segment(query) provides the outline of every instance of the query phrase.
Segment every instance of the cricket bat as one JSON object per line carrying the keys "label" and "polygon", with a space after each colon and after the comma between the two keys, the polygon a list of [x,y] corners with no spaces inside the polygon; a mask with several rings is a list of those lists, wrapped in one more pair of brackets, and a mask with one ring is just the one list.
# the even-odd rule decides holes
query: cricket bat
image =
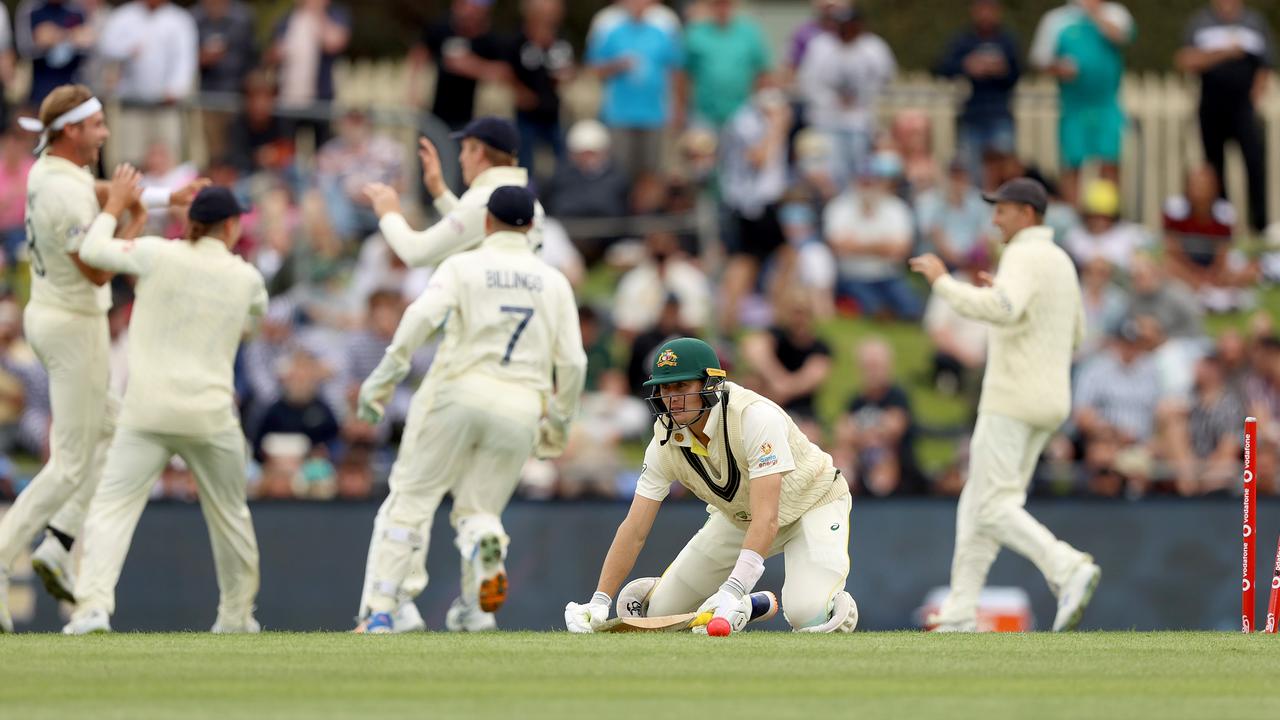
{"label": "cricket bat", "polygon": [[[679,632],[692,630],[698,627],[705,627],[713,617],[713,612],[689,613],[655,617],[623,617],[611,619],[595,632],[621,633],[634,632]],[[775,616],[779,608],[779,603],[774,593],[767,591],[751,593],[751,602],[752,610],[749,622],[766,621]]]}

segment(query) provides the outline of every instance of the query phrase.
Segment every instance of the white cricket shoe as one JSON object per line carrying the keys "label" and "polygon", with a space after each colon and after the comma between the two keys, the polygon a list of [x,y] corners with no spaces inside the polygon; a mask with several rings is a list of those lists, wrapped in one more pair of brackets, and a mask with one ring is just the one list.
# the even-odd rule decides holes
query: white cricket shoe
{"label": "white cricket shoe", "polygon": [[402,604],[393,615],[393,633],[420,632],[426,630],[426,625],[417,606],[411,600]]}
{"label": "white cricket shoe", "polygon": [[976,620],[967,622],[946,622],[937,624],[929,631],[937,633],[973,633],[977,632]]}
{"label": "white cricket shoe", "polygon": [[951,633],[972,633],[977,632],[977,624],[975,619],[963,621],[943,621],[942,616],[938,613],[930,613],[925,620],[925,624],[930,632]]}
{"label": "white cricket shoe", "polygon": [[14,633],[14,626],[8,604],[9,596],[9,579],[7,571],[0,569],[0,634],[9,633]]}
{"label": "white cricket shoe", "polygon": [[477,583],[476,595],[480,610],[491,614],[501,608],[507,597],[508,583],[504,562],[506,551],[504,538],[494,533],[489,533],[480,537],[472,551],[472,576]]}
{"label": "white cricket shoe", "polygon": [[224,621],[220,616],[211,628],[210,632],[216,634],[256,634],[261,632],[261,625],[251,616],[244,621],[238,622]]}
{"label": "white cricket shoe", "polygon": [[1073,630],[1079,625],[1085,609],[1091,600],[1102,576],[1100,567],[1093,562],[1091,556],[1086,556],[1086,560],[1077,568],[1062,586],[1058,600],[1058,608],[1053,626],[1054,633]]}
{"label": "white cricket shoe", "polygon": [[112,631],[109,622],[109,616],[104,609],[94,609],[79,617],[73,616],[72,620],[61,630],[64,635],[82,635],[102,633],[108,633]]}
{"label": "white cricket shoe", "polygon": [[75,584],[70,553],[56,537],[46,531],[44,539],[31,556],[32,568],[41,579],[46,591],[58,600],[75,603],[73,589]]}
{"label": "white cricket shoe", "polygon": [[461,598],[457,598],[451,605],[446,614],[446,629],[451,632],[480,632],[497,630],[496,618],[493,613],[484,611],[475,606],[464,603]]}

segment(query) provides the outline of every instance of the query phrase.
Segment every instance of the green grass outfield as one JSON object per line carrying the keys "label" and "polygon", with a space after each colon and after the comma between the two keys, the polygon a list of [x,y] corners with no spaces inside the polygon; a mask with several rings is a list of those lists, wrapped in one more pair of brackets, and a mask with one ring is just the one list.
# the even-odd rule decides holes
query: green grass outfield
{"label": "green grass outfield", "polygon": [[126,634],[78,638],[34,634],[0,637],[0,718],[378,718],[648,718],[657,720],[739,718],[1067,718],[1254,719],[1280,717],[1280,637],[1213,633],[1127,633],[940,635],[901,632],[822,636],[756,632],[720,639],[674,634],[574,636],[563,633],[509,633],[469,636],[430,634],[373,637],[344,634],[271,634],[240,636]]}

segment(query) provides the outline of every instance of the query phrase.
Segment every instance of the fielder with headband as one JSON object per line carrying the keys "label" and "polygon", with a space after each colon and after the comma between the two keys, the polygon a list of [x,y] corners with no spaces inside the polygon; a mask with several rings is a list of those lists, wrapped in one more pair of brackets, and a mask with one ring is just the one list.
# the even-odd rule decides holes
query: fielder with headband
{"label": "fielder with headband", "polygon": [[[13,632],[12,620],[7,605],[8,571],[35,534],[45,529],[45,539],[32,556],[32,563],[51,595],[74,602],[70,550],[81,529],[104,462],[118,401],[107,393],[109,336],[106,314],[111,305],[110,272],[94,269],[78,256],[84,235],[106,198],[108,184],[97,182],[88,168],[96,166],[109,133],[101,102],[83,84],[56,87],[42,102],[38,118],[21,118],[21,128],[40,134],[39,155],[28,176],[26,211],[27,246],[31,270],[31,298],[24,311],[25,335],[48,373],[51,405],[50,460],[0,520],[0,632]],[[145,206],[186,205],[208,181],[203,179],[174,192],[156,191],[130,209],[130,223],[120,234],[126,238],[138,234],[146,218]]]}

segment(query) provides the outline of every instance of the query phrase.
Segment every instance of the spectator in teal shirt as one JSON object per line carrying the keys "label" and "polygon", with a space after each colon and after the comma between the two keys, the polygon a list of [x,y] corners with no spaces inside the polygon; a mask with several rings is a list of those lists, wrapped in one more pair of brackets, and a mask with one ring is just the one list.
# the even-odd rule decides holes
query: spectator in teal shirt
{"label": "spectator in teal shirt", "polygon": [[1133,41],[1135,29],[1131,14],[1120,4],[1103,0],[1073,0],[1049,12],[1041,20],[1029,55],[1034,66],[1058,79],[1061,108],[1059,132],[1062,163],[1064,167],[1063,188],[1068,200],[1075,200],[1077,171],[1087,162],[1099,162],[1104,175],[1114,180],[1117,176],[1125,118],[1118,94],[1125,69],[1123,48]]}
{"label": "spectator in teal shirt", "polygon": [[643,19],[653,0],[626,0],[627,19],[596,38],[587,51],[586,61],[604,82],[600,120],[610,128],[616,157],[631,179],[643,173],[656,171],[663,157],[662,139],[665,127],[672,121],[673,76],[682,65],[683,55],[679,40],[669,32]]}
{"label": "spectator in teal shirt", "polygon": [[771,57],[762,30],[754,20],[738,11],[736,0],[709,0],[709,18],[690,23],[685,34],[685,69],[692,87],[694,120],[721,128],[750,98],[760,76],[771,69]]}

